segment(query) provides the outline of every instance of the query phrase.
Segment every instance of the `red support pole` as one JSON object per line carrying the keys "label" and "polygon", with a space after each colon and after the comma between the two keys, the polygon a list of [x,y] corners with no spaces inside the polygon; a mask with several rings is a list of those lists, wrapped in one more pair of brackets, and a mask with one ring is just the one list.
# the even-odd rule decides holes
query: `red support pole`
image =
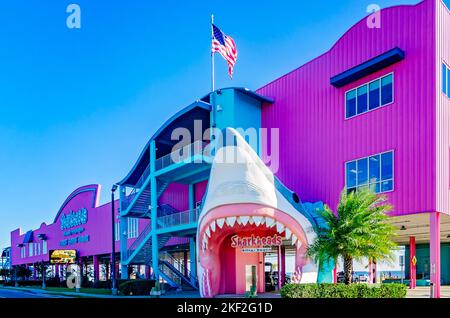
{"label": "red support pole", "polygon": [[285,262],[286,255],[285,250],[285,246],[281,246],[280,265],[280,271],[281,287],[285,285],[286,269],[286,265],[285,267],[286,261]]}
{"label": "red support pole", "polygon": [[409,259],[410,265],[410,289],[415,289],[416,287],[416,264],[417,260],[416,255],[416,246],[415,237],[411,236],[410,239],[410,247],[409,245],[410,251]]}
{"label": "red support pole", "polygon": [[440,286],[441,282],[440,267],[440,213],[436,212],[430,214],[430,280],[433,285],[433,294],[434,298],[440,298]]}
{"label": "red support pole", "polygon": [[333,270],[333,280],[334,284],[337,284],[337,264],[336,264]]}

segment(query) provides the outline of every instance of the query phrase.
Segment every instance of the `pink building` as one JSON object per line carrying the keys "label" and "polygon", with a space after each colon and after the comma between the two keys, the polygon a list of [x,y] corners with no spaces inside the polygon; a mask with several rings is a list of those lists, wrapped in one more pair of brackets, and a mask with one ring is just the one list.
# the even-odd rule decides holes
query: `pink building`
{"label": "pink building", "polygon": [[[450,11],[440,0],[424,0],[420,4],[390,7],[358,22],[343,35],[329,51],[254,92],[239,87],[217,90],[183,109],[171,118],[151,137],[129,173],[118,183],[120,196],[115,222],[116,250],[120,252],[121,276],[128,279],[130,266],[153,267],[153,275],[175,288],[187,286],[199,288],[203,296],[248,291],[248,283],[259,291],[268,289],[273,269],[266,270],[265,265],[277,265],[279,287],[288,274],[286,258],[295,258],[296,266],[289,274],[292,279],[322,281],[330,281],[329,268],[302,263],[309,233],[321,227],[318,217],[311,211],[325,203],[335,210],[342,190],[353,191],[366,187],[387,195],[394,208],[391,221],[398,227],[397,243],[407,246],[406,276],[411,286],[433,284],[435,298],[440,296],[440,283],[450,285]],[[76,190],[62,206],[53,223],[27,233],[17,230],[11,233],[12,265],[31,264],[48,260],[48,251],[69,247],[77,251],[79,261],[98,267],[99,258],[105,261],[111,252],[111,205],[98,206],[98,186],[88,186]],[[279,160],[275,178],[263,168],[251,172],[262,177],[249,186],[250,172],[211,168],[211,153],[206,150],[210,141],[202,140],[206,130],[213,127],[234,132],[233,128],[279,129]],[[254,253],[235,248],[249,241],[276,240],[280,234],[284,240],[265,249],[256,248]],[[261,141],[254,147],[241,146],[247,156],[265,157],[273,151],[274,145],[267,147]],[[170,137],[180,127],[192,133],[194,139],[180,145]],[[88,222],[76,224],[61,220],[87,210]],[[191,161],[175,162],[172,154],[189,151]],[[273,196],[264,201],[258,187],[263,184]],[[198,121],[202,124],[199,136],[195,132]],[[219,199],[220,195],[233,197],[230,201]],[[294,229],[297,236],[288,245]],[[277,226],[269,226],[268,221],[275,221]],[[40,246],[37,254],[35,244]]]}
{"label": "pink building", "polygon": [[450,285],[449,255],[450,229],[450,100],[449,76],[450,50],[450,12],[441,0],[426,0],[414,6],[397,6],[381,10],[379,28],[370,28],[365,17],[342,36],[329,51],[295,70],[261,88],[258,93],[275,99],[274,105],[263,108],[262,127],[279,127],[282,159],[278,176],[289,187],[301,195],[302,200],[311,201],[323,200],[335,209],[341,189],[370,185],[379,192],[386,193],[394,207],[391,220],[400,228],[398,243],[409,245],[409,241],[417,243],[416,254],[406,253],[412,258],[417,257],[416,272],[419,279],[430,279],[436,285],[435,294],[441,281]]}

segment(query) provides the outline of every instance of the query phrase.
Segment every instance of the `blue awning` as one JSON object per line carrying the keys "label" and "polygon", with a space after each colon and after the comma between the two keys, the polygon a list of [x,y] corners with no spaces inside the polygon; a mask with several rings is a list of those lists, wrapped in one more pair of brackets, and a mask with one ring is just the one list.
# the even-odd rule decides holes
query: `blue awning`
{"label": "blue awning", "polygon": [[34,242],[33,241],[33,231],[29,230],[31,231],[28,231],[25,235],[23,242],[23,244],[28,243]]}
{"label": "blue awning", "polygon": [[390,50],[350,69],[331,78],[330,82],[334,87],[339,88],[364,77],[380,70],[398,62],[405,58],[405,52],[397,47]]}

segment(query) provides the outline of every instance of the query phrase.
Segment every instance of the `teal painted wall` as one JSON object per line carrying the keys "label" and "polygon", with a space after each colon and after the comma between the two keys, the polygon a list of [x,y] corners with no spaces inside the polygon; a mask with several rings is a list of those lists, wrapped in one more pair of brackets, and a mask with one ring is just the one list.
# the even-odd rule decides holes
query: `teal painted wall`
{"label": "teal painted wall", "polygon": [[[233,89],[221,89],[220,94],[216,91],[212,97],[213,98],[216,110],[215,112],[216,126],[219,129],[224,129],[230,127],[237,129],[239,128],[246,130],[249,128],[256,128],[256,135],[258,139],[255,146],[253,148],[258,154],[260,149],[259,130],[261,127],[261,103],[260,101]],[[212,118],[215,114],[211,114]]]}
{"label": "teal painted wall", "polygon": [[[417,276],[419,279],[423,275],[427,278],[429,278],[430,272],[430,263],[429,256],[430,258],[429,248],[429,244],[417,244],[416,247],[417,269]],[[450,244],[441,244],[441,283],[446,285],[450,285]],[[409,263],[409,245],[405,250],[405,268],[406,278],[409,278],[409,270],[410,272]]]}

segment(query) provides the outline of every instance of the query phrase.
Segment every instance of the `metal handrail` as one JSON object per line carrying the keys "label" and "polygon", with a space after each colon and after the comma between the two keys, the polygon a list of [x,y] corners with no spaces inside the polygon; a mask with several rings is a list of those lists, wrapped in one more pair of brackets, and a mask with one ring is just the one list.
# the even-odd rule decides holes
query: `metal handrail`
{"label": "metal handrail", "polygon": [[191,271],[185,266],[184,261],[182,261],[174,257],[169,253],[164,251],[160,257],[160,259],[169,263],[176,269],[184,276],[188,279],[191,280]]}
{"label": "metal handrail", "polygon": [[188,210],[183,212],[175,213],[170,215],[162,216],[157,218],[157,227],[160,228],[165,228],[182,225],[193,223],[198,221],[199,214],[200,212],[200,208],[194,208],[196,209]]}
{"label": "metal handrail", "polygon": [[149,223],[144,229],[141,233],[131,245],[129,249],[127,251],[127,259],[131,257],[131,256],[134,252],[139,246],[142,242],[148,235],[151,231],[151,222],[149,222]]}
{"label": "metal handrail", "polygon": [[124,211],[129,207],[132,202],[134,198],[141,189],[143,185],[149,176],[150,174],[150,165],[148,165],[139,179],[135,186],[133,187],[131,192],[125,197],[123,202],[122,203],[122,210]]}
{"label": "metal handrail", "polygon": [[160,262],[158,268],[159,266],[159,270],[163,273],[176,284],[179,286],[181,286],[182,282],[180,277],[164,264],[165,263]]}
{"label": "metal handrail", "polygon": [[[205,149],[208,143],[201,140],[199,140],[191,144],[185,146],[157,159],[155,163],[155,169],[160,170],[169,166],[173,164],[179,163],[184,161],[189,162],[194,155],[207,155]],[[187,151],[187,156],[186,154]]]}

